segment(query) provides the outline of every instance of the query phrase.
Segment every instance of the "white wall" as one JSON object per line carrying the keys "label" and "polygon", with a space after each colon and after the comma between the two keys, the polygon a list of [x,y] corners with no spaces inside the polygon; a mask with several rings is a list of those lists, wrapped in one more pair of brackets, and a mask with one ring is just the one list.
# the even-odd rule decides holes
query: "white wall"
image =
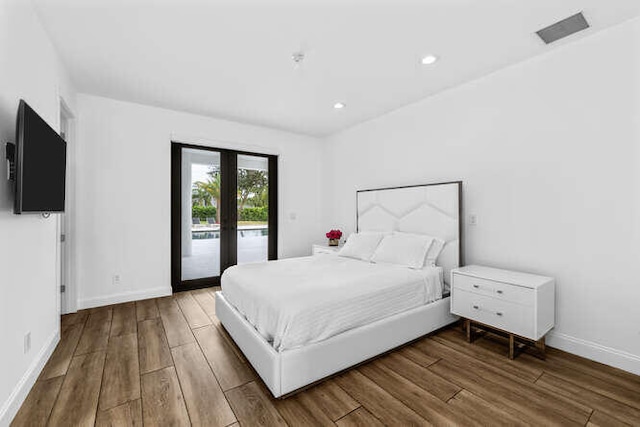
{"label": "white wall", "polygon": [[[2,144],[0,170],[0,340],[2,347],[0,354],[0,425],[8,424],[35,380],[46,358],[57,342],[59,329],[56,255],[57,257],[56,216],[46,219],[36,215],[12,215],[13,193],[7,180],[4,143],[8,141],[15,142],[16,114],[20,98],[24,99],[56,129],[59,121],[59,97],[63,96],[72,109],[75,101],[70,81],[58,59],[56,53],[29,2],[4,0],[0,3],[0,140]],[[23,336],[31,331],[31,351],[23,354]]]}
{"label": "white wall", "polygon": [[[79,95],[78,102],[77,188],[76,223],[77,276],[79,307],[85,307],[170,293],[170,148],[172,139],[177,141],[279,155],[279,256],[286,257],[310,254],[312,242],[322,240],[321,219],[321,201],[323,173],[321,143],[317,139],[269,129],[86,95]],[[121,285],[115,287],[111,281],[114,274],[121,275]],[[296,220],[290,219],[290,213],[296,213]]]}
{"label": "white wall", "polygon": [[[464,208],[479,217],[477,227],[465,227],[467,263],[478,263],[550,275],[557,278],[557,326],[549,344],[640,373],[640,138],[640,21],[635,20],[569,45],[355,127],[329,139],[326,155],[328,170],[325,194],[328,209],[324,228],[338,226],[351,230],[355,228],[354,199],[356,189],[455,180],[464,180]],[[446,57],[439,66],[446,67]]]}

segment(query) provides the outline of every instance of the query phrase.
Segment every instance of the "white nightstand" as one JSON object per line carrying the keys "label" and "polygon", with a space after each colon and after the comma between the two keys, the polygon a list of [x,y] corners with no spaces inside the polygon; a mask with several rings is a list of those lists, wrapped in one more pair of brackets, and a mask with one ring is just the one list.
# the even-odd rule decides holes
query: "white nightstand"
{"label": "white nightstand", "polygon": [[534,343],[541,356],[544,357],[545,344],[544,337],[547,332],[554,327],[555,317],[555,282],[553,278],[474,265],[452,270],[451,276],[451,312],[465,319],[464,324],[469,342],[473,341],[475,335],[474,324],[478,324],[482,330],[493,329],[506,333],[509,337],[509,356],[512,360],[525,346]]}
{"label": "white nightstand", "polygon": [[312,255],[329,254],[334,254],[338,252],[342,247],[342,245],[338,246],[328,246],[327,244],[323,245],[319,244],[313,244],[312,247]]}

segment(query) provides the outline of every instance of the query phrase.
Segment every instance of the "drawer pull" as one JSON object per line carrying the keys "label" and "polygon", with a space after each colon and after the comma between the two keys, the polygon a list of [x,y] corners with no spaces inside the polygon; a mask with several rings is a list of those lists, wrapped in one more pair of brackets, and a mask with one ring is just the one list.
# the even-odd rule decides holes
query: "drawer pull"
{"label": "drawer pull", "polygon": [[499,316],[503,316],[503,313],[501,312],[496,312],[496,315]]}
{"label": "drawer pull", "polygon": [[472,286],[477,289],[479,288],[479,285],[475,284]]}
{"label": "drawer pull", "polygon": [[500,290],[495,291],[499,294],[503,294],[503,292],[504,291]]}
{"label": "drawer pull", "polygon": [[475,309],[479,309],[479,306],[477,305],[473,305],[474,310]]}

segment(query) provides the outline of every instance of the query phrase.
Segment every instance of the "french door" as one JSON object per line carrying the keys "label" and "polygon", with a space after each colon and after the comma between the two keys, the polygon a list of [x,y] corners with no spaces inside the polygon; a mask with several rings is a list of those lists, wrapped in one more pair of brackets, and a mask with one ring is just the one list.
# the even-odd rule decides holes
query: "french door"
{"label": "french door", "polygon": [[226,268],[239,264],[277,259],[277,156],[176,143],[172,143],[171,162],[172,183],[171,192],[172,287],[174,292],[218,285],[222,274]]}

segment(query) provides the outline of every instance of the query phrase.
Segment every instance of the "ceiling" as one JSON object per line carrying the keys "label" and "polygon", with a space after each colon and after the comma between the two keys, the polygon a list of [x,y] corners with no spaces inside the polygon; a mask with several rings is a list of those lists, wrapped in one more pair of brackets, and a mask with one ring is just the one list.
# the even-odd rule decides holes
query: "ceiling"
{"label": "ceiling", "polygon": [[[640,1],[631,0],[290,0],[33,0],[45,26],[81,92],[318,136],[328,135],[509,65],[544,52],[640,14]],[[549,46],[545,45],[533,32],[582,10],[593,28]],[[428,54],[435,54],[441,59],[432,66],[423,66],[419,59]],[[302,64],[296,71],[291,55],[301,49],[306,55]],[[346,103],[346,108],[336,111],[332,106],[338,101]]]}

